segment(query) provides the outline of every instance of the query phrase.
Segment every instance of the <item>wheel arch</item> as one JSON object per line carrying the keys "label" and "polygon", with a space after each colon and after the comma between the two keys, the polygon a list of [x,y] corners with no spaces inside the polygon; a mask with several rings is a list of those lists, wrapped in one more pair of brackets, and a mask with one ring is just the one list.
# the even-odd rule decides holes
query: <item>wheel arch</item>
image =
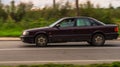
{"label": "wheel arch", "polygon": [[46,32],[40,32],[36,34],[35,34],[34,38],[34,42],[35,42],[35,38],[39,35],[43,35],[47,37],[48,40],[48,36]]}
{"label": "wheel arch", "polygon": [[91,37],[90,41],[91,41],[94,35],[98,34],[102,34],[106,40],[105,34],[101,31],[97,31],[95,32],[91,35]]}

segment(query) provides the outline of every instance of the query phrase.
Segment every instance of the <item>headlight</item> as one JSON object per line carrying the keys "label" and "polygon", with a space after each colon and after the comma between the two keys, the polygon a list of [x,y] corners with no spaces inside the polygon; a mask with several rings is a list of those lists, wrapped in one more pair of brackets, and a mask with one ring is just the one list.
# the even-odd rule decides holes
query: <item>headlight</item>
{"label": "headlight", "polygon": [[28,35],[30,33],[26,31],[25,32],[24,30],[23,35]]}

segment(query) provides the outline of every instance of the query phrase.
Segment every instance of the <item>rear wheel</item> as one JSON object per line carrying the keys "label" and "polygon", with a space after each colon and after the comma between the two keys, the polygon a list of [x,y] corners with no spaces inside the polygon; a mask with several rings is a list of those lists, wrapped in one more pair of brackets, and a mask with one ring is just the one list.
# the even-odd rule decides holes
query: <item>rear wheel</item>
{"label": "rear wheel", "polygon": [[97,46],[101,46],[104,45],[105,41],[105,37],[101,34],[95,34],[92,39],[91,45]]}
{"label": "rear wheel", "polygon": [[35,39],[35,42],[37,47],[43,47],[47,46],[47,44],[48,40],[46,36],[41,34],[42,35],[38,35]]}

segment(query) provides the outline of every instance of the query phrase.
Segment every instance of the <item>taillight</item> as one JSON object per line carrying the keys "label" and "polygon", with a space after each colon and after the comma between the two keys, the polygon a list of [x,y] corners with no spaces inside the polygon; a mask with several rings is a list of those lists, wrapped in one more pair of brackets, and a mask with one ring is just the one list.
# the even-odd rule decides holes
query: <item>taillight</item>
{"label": "taillight", "polygon": [[116,32],[118,32],[119,28],[118,30],[118,27],[115,27],[114,30]]}

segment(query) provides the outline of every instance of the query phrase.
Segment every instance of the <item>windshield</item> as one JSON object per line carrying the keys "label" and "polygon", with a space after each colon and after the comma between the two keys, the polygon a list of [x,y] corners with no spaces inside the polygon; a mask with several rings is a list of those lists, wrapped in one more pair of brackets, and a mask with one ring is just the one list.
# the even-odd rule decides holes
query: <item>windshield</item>
{"label": "windshield", "polygon": [[53,27],[64,19],[63,17],[62,19],[60,19],[54,23],[50,25],[49,26],[49,27]]}

